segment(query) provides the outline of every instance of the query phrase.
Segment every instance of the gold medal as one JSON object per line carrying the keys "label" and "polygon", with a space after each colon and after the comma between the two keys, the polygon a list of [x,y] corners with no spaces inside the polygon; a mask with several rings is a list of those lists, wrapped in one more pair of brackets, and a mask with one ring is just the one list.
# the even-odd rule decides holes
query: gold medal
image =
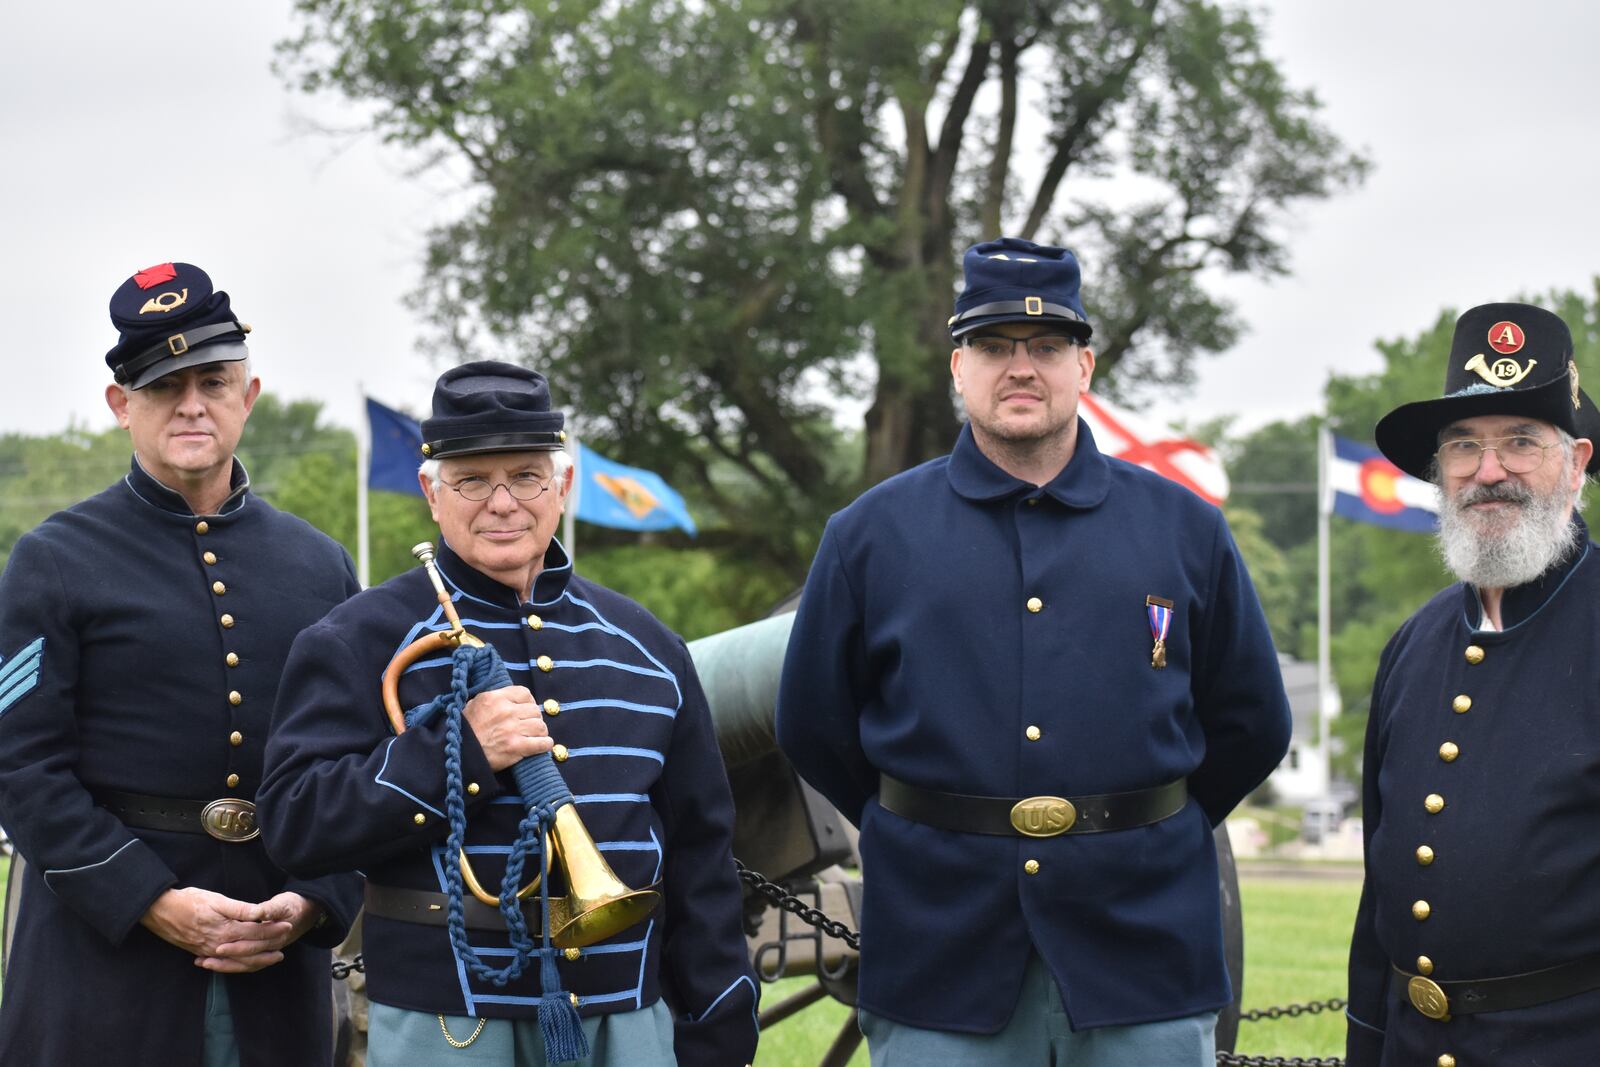
{"label": "gold medal", "polygon": [[1157,638],[1154,643],[1151,664],[1152,668],[1157,669],[1164,669],[1167,665],[1165,644],[1164,640]]}

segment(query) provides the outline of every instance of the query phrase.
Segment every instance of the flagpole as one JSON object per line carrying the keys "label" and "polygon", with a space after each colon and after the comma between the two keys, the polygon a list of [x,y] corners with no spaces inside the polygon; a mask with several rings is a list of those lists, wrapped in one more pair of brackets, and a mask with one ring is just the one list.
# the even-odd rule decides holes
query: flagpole
{"label": "flagpole", "polygon": [[573,486],[566,502],[564,517],[562,542],[570,561],[575,561],[575,530],[578,502],[582,481],[577,468],[579,460],[580,446],[576,434],[569,435],[567,447],[572,460],[573,474]]}
{"label": "flagpole", "polygon": [[1330,729],[1333,706],[1333,686],[1331,676],[1330,515],[1332,508],[1332,495],[1329,473],[1329,459],[1333,447],[1332,432],[1324,422],[1318,429],[1318,720],[1320,752],[1323,764],[1325,787],[1331,786],[1331,748]]}
{"label": "flagpole", "polygon": [[364,389],[358,382],[358,392],[361,397],[360,414],[358,425],[357,483],[358,487],[357,506],[358,579],[362,589],[369,588],[369,560],[370,552],[369,537],[368,486],[371,446],[371,418],[367,409]]}

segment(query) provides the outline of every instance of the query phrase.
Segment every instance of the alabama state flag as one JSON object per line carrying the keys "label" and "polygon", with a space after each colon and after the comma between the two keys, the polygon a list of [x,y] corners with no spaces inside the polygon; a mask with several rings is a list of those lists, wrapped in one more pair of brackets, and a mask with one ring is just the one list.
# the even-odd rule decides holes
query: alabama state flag
{"label": "alabama state flag", "polygon": [[1432,484],[1405,474],[1375,449],[1329,434],[1332,448],[1326,459],[1327,481],[1323,503],[1331,512],[1354,520],[1413,532],[1430,533],[1437,527],[1437,491]]}

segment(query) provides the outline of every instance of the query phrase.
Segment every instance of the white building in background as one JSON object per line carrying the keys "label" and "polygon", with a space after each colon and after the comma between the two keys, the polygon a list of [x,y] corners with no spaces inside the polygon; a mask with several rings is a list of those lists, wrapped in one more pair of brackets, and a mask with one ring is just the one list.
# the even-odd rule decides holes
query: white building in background
{"label": "white building in background", "polygon": [[1285,803],[1302,805],[1329,797],[1331,788],[1326,738],[1319,738],[1318,721],[1319,717],[1317,668],[1315,664],[1297,660],[1280,653],[1279,663],[1293,718],[1293,729],[1289,751],[1281,764],[1268,779],[1276,800]]}

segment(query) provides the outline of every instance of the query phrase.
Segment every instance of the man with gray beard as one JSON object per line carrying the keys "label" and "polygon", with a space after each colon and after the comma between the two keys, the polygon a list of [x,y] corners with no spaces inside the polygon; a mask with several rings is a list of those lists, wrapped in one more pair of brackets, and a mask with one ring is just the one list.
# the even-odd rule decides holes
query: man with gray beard
{"label": "man with gray beard", "polygon": [[1570,332],[1559,316],[1524,304],[1490,304],[1468,310],[1456,323],[1443,397],[1397,407],[1376,426],[1378,448],[1403,471],[1435,481],[1440,495],[1439,552],[1461,582],[1436,595],[1400,628],[1381,655],[1374,686],[1364,757],[1365,881],[1349,954],[1348,1067],[1519,1065],[1591,1062],[1600,1039],[1600,834],[1600,657],[1591,653],[1600,625],[1600,558],[1579,513],[1586,474],[1596,470],[1600,412],[1581,389]]}

